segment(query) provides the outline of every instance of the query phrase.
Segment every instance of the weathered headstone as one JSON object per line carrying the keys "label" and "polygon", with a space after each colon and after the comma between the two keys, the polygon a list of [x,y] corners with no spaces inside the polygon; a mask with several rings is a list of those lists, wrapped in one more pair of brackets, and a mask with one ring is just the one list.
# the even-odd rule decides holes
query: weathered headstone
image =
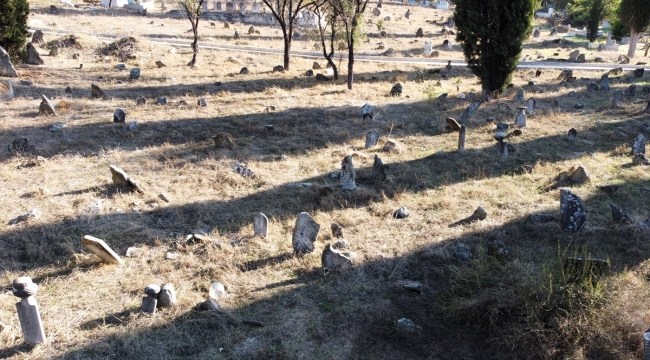
{"label": "weathered headstone", "polygon": [[517,91],[517,92],[513,99],[514,101],[523,102],[525,101],[525,94],[523,89],[521,88],[520,87]]}
{"label": "weathered headstone", "polygon": [[454,118],[448,117],[446,119],[447,124],[450,126],[453,131],[460,131],[461,127],[461,126]]}
{"label": "weathered headstone", "polygon": [[368,121],[372,122],[373,115],[372,114],[372,108],[370,104],[366,103],[361,109],[360,114],[361,112],[362,118],[362,123],[365,123],[366,120],[370,120]]}
{"label": "weathered headstone", "polygon": [[33,43],[27,43],[26,47],[27,49],[27,59],[25,62],[29,64],[36,65],[43,65],[44,63],[39,54],[35,48],[32,44]]}
{"label": "weathered headstone", "polygon": [[324,249],[321,258],[322,267],[327,270],[333,271],[346,269],[352,265],[352,261],[350,257],[346,254],[337,250],[332,248],[331,244],[327,244]]}
{"label": "weathered headstone", "polygon": [[49,56],[55,57],[58,56],[58,46],[55,45],[51,47],[50,51]]}
{"label": "weathered headstone", "polygon": [[213,142],[214,140],[216,148],[223,147],[227,148],[231,150],[235,148],[236,146],[233,137],[228,133],[219,133],[213,137]]}
{"label": "weathered headstone", "polygon": [[126,172],[117,167],[113,165],[108,166],[111,170],[113,183],[118,187],[126,189],[130,191],[134,190],[140,193],[143,193],[143,191],[137,183],[133,179],[128,176]]}
{"label": "weathered headstone", "polygon": [[253,26],[250,26],[248,30],[248,34],[250,35],[255,34],[255,30]]}
{"label": "weathered headstone", "polygon": [[167,103],[168,102],[166,97],[159,97],[156,99],[156,103],[160,105],[166,105]]}
{"label": "weathered headstone", "polygon": [[378,17],[381,15],[381,10],[380,12],[379,8],[375,8],[374,10],[373,8],[372,14],[373,12],[373,16]]}
{"label": "weathered headstone", "polygon": [[109,263],[116,263],[123,264],[123,261],[118,254],[113,251],[103,240],[93,237],[89,235],[85,235],[82,240],[81,245],[100,258],[102,262]]}
{"label": "weathered headstone", "polygon": [[91,85],[91,98],[102,98],[106,95],[104,93],[99,86],[93,83]]}
{"label": "weathered headstone", "polygon": [[385,181],[387,177],[386,174],[385,167],[381,159],[375,154],[373,166],[372,171],[372,177],[380,181]]}
{"label": "weathered headstone", "polygon": [[610,86],[608,82],[608,73],[606,73],[602,75],[600,82],[600,89],[603,91],[608,91],[610,90]]}
{"label": "weathered headstone", "polygon": [[343,190],[351,191],[356,189],[356,185],[355,181],[356,177],[356,172],[353,165],[352,157],[349,155],[343,159],[341,167],[341,175],[339,179],[339,182]]}
{"label": "weathered headstone", "polygon": [[574,50],[574,51],[570,53],[568,61],[571,62],[575,62],[580,54],[580,51],[578,50]]}
{"label": "weathered headstone", "polygon": [[373,129],[374,130],[369,131],[366,136],[365,148],[367,149],[376,146],[378,142],[380,136],[377,130]]}
{"label": "weathered headstone", "polygon": [[131,69],[130,72],[129,78],[132,80],[138,80],[140,77],[140,69],[136,67]]}
{"label": "weathered headstone", "polygon": [[408,9],[404,16],[406,19],[409,19],[410,15],[411,14],[410,9]]}
{"label": "weathered headstone", "polygon": [[533,37],[535,38],[539,38],[540,34],[540,30],[537,28],[536,28],[533,33]]}
{"label": "weathered headstone", "polygon": [[126,113],[120,108],[116,108],[113,115],[113,122],[120,123],[125,123]]}
{"label": "weathered headstone", "polygon": [[331,226],[332,236],[336,238],[343,238],[343,230],[344,228],[337,223],[332,223]]}
{"label": "weathered headstone", "polygon": [[147,101],[143,96],[141,96],[136,99],[136,105],[138,106],[142,106],[146,105]]}
{"label": "weathered headstone", "polygon": [[158,295],[158,301],[157,303],[158,307],[170,307],[177,303],[176,293],[174,288],[171,283],[167,283],[162,285],[161,289]]}
{"label": "weathered headstone", "polygon": [[313,252],[314,250],[314,242],[315,242],[320,229],[320,225],[314,221],[314,219],[306,212],[301,212],[297,218],[294,228],[292,238],[292,244],[295,253],[301,255]]}
{"label": "weathered headstone", "polygon": [[523,106],[519,106],[518,108],[519,112],[516,114],[515,119],[516,126],[520,128],[525,127],[527,124],[527,118],[526,111],[527,107]]}
{"label": "weathered headstone", "polygon": [[625,93],[625,96],[632,97],[636,97],[636,84],[631,84],[628,88]]}
{"label": "weathered headstone", "polygon": [[236,30],[233,37],[235,40],[239,40],[240,38],[240,36]]}
{"label": "weathered headstone", "polygon": [[260,236],[266,238],[268,237],[268,219],[265,214],[261,213],[257,213],[254,217],[253,222],[254,236]]}
{"label": "weathered headstone", "polygon": [[34,44],[39,44],[43,43],[43,32],[40,30],[35,30],[35,31],[32,35],[31,43]]}
{"label": "weathered headstone", "polygon": [[398,82],[394,85],[393,86],[390,91],[390,96],[397,97],[402,95],[402,84]]}
{"label": "weathered headstone", "polygon": [[561,224],[562,230],[569,232],[577,232],[582,229],[586,221],[586,217],[581,198],[570,191],[566,189],[560,189],[560,202]]}
{"label": "weathered headstone", "polygon": [[396,219],[402,219],[406,218],[410,216],[410,210],[405,206],[400,207],[400,208],[393,212],[392,216]]}
{"label": "weathered headstone", "polygon": [[273,67],[272,71],[275,72],[282,72],[284,71],[284,67],[281,65],[277,65]]}
{"label": "weathered headstone", "polygon": [[419,37],[423,37],[423,32],[422,28],[418,28],[416,32],[416,35],[414,36]]}
{"label": "weathered headstone", "polygon": [[610,206],[612,214],[613,221],[616,222],[620,223],[627,222],[632,222],[632,220],[628,212],[622,209],[615,204],[610,204]]}
{"label": "weathered headstone", "polygon": [[586,55],[584,54],[579,54],[576,59],[575,62],[578,63],[585,63],[586,61]]}
{"label": "weathered headstone", "polygon": [[432,51],[432,41],[428,40],[426,41],[424,41],[424,46],[423,53],[426,57],[427,56],[431,55]]}
{"label": "weathered headstone", "polygon": [[639,133],[635,138],[632,145],[632,151],[631,155],[641,154],[645,155],[646,151],[646,139],[643,134]]}
{"label": "weathered headstone", "polygon": [[465,125],[461,125],[460,131],[459,131],[458,150],[460,152],[464,151],[465,141],[466,133],[466,129],[467,129]]}
{"label": "weathered headstone", "polygon": [[504,158],[508,158],[509,156],[508,144],[504,141],[506,137],[505,133],[500,131],[494,135],[495,140],[497,140],[497,151],[500,156]]}
{"label": "weathered headstone", "polygon": [[18,77],[19,75],[14,67],[8,54],[4,48],[0,47],[0,77]]}
{"label": "weathered headstone", "polygon": [[615,90],[613,94],[612,99],[611,108],[615,109],[621,107],[619,103],[622,100],[623,96],[623,92],[620,90]]}
{"label": "weathered headstone", "polygon": [[536,99],[533,97],[532,97],[528,99],[526,108],[526,112],[528,113],[532,113],[535,111],[536,105]]}
{"label": "weathered headstone", "polygon": [[56,115],[54,107],[47,97],[44,95],[42,95],[42,100],[39,106],[39,112],[40,114],[51,115]]}
{"label": "weathered headstone", "polygon": [[461,116],[461,123],[464,123],[468,121],[471,117],[478,109],[481,105],[482,102],[479,100],[475,100],[469,105]]}
{"label": "weathered headstone", "polygon": [[151,284],[147,286],[144,291],[146,295],[142,298],[141,311],[149,313],[155,313],[157,310],[157,301],[158,303],[157,297],[161,290],[160,286],[156,284]]}
{"label": "weathered headstone", "polygon": [[13,295],[22,299],[16,305],[18,315],[25,341],[25,343],[33,345],[46,343],[46,337],[41,319],[37,301],[34,297],[38,290],[38,285],[34,284],[30,277],[19,277],[13,281]]}
{"label": "weathered headstone", "polygon": [[577,134],[577,130],[575,128],[571,128],[568,133],[567,138],[570,141],[574,141],[576,138]]}
{"label": "weathered headstone", "polygon": [[570,182],[574,184],[583,184],[590,181],[590,174],[584,166],[580,165],[580,166],[570,168],[568,172],[566,173],[567,177],[566,179]]}
{"label": "weathered headstone", "polygon": [[644,75],[644,68],[638,68],[634,70],[634,76],[637,78],[642,78]]}
{"label": "weathered headstone", "polygon": [[207,107],[208,105],[207,99],[203,98],[199,98],[201,99],[197,100],[197,105],[203,107]]}
{"label": "weathered headstone", "polygon": [[162,68],[168,66],[165,63],[159,60],[155,62],[155,63],[158,68]]}

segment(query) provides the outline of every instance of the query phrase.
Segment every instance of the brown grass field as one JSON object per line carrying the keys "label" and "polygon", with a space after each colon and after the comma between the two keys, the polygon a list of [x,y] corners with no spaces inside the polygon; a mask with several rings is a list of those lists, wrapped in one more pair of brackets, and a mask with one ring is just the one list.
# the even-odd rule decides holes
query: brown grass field
{"label": "brown grass field", "polygon": [[[357,63],[354,91],[347,91],[344,79],[322,83],[303,75],[315,60],[293,57],[290,72],[272,73],[272,67],[283,62],[280,56],[216,50],[201,50],[197,69],[189,69],[190,49],[151,43],[152,37],[188,38],[189,21],[154,12],[145,18],[122,10],[98,11],[64,8],[60,16],[45,14],[51,3],[33,3],[30,24],[77,32],[81,48],[60,49],[58,57],[43,56],[45,66],[17,66],[22,78],[34,81],[31,87],[14,82],[15,99],[0,102],[0,285],[0,358],[21,359],[640,359],[644,353],[642,335],[650,325],[650,231],[637,223],[650,218],[650,177],[646,166],[632,166],[631,143],[637,133],[650,134],[650,115],[643,113],[649,76],[634,79],[638,96],[624,98],[619,109],[609,109],[614,90],[626,90],[629,72],[610,76],[611,92],[587,92],[586,84],[598,80],[604,71],[574,71],[577,82],[558,87],[560,70],[546,70],[536,79],[533,70],[515,71],[512,90],[481,106],[468,123],[465,151],[457,152],[458,133],[446,129],[445,117],[459,118],[469,102],[455,97],[458,92],[480,94],[480,83],[465,67],[431,74],[428,68],[390,63]],[[387,22],[389,39],[378,39],[376,25],[367,25],[368,40],[359,52],[376,54],[377,41],[405,56],[422,57],[422,39],[414,39],[415,29],[425,26],[436,43],[440,27],[423,22],[452,13],[421,9],[408,20]],[[559,173],[582,164],[591,174],[591,182],[569,188],[584,200],[588,223],[579,234],[564,233],[559,226],[559,190],[551,186]],[[33,347],[24,344],[10,283],[19,276],[31,276],[40,287],[37,298],[49,343]],[[507,160],[497,155],[493,124],[485,123],[488,116],[512,125],[518,104],[512,98],[519,87],[539,102],[522,135],[507,137],[517,150]],[[353,268],[324,274],[319,254],[333,238],[328,228],[333,221],[342,225],[354,256]],[[201,22],[202,41],[227,42],[236,28],[250,46],[282,48],[281,37],[275,29],[261,27],[258,37],[245,36],[248,25],[234,24],[227,30]],[[600,281],[570,282],[562,266],[567,255],[608,259],[611,265]],[[301,257],[292,255],[291,238],[297,214],[307,210],[321,226],[314,253]],[[173,283],[179,303],[152,315],[139,311],[145,285]],[[137,40],[137,59],[125,61],[99,53],[111,41],[97,34],[133,35]],[[125,261],[124,265],[105,265],[79,245],[84,234],[104,239]],[[358,174],[356,191],[344,192],[329,176],[351,154]],[[119,165],[143,187],[143,194],[120,191],[113,185],[108,165]],[[215,279],[227,286],[221,312],[198,310]],[[269,216],[269,238],[253,237],[252,218],[257,211]],[[558,48],[541,49],[538,43],[548,38],[548,29],[527,45],[523,54],[551,56]],[[635,223],[613,224],[609,203],[628,209]],[[387,165],[388,179],[382,183],[370,178],[375,154]],[[228,131],[238,145],[232,150],[215,148],[212,135]],[[9,153],[5,147],[16,137],[26,137],[34,147],[26,153]],[[488,243],[501,240],[510,252],[509,260],[488,255]],[[407,74],[403,97],[389,97],[392,77]],[[111,120],[114,109],[126,110],[126,122],[139,121],[134,132]],[[57,116],[38,115],[41,94],[57,105]],[[479,205],[489,213],[485,220],[451,227],[471,214]],[[375,121],[363,124],[358,111],[364,103],[374,105]],[[185,234],[204,233],[219,243],[184,243]],[[365,150],[365,134],[374,128],[382,135],[378,146]],[[411,318],[421,329],[407,334],[395,325],[400,318]],[[114,66],[141,67],[142,77],[135,82]],[[533,225],[529,214],[554,213],[556,221]],[[236,162],[245,163],[257,176],[246,179],[232,170]],[[460,242],[471,248],[471,260],[463,261],[453,256]],[[423,284],[420,294],[405,291],[399,284],[409,279]],[[404,6],[384,5],[383,12],[395,19],[407,10]],[[103,99],[90,99],[90,83],[97,83],[108,95]],[[35,208],[43,215],[15,224],[11,221]],[[404,205],[412,212],[407,219],[394,219],[391,212]],[[586,51],[588,60],[598,55],[612,62],[620,54]],[[295,42],[295,50],[313,50],[314,39]],[[382,146],[389,139],[398,143],[398,150],[383,153]],[[463,59],[458,47],[440,58]],[[569,128],[578,129],[575,142],[565,140]],[[615,194],[604,192],[602,185],[621,185]],[[48,131],[57,121],[67,124],[61,132]],[[129,246],[142,249],[132,257],[123,256]],[[158,96],[167,96],[169,105],[155,105]],[[138,96],[147,98],[147,106],[135,106]],[[265,327],[245,325],[244,320],[260,321]],[[195,105],[201,97],[208,101],[207,108]],[[45,42],[64,37],[46,33]],[[164,259],[167,251],[179,254],[176,259]],[[325,186],[334,186],[331,194],[320,193]],[[163,60],[168,67],[157,68],[154,61]],[[238,75],[244,65],[252,74]],[[570,49],[560,49],[561,57],[567,57]]]}

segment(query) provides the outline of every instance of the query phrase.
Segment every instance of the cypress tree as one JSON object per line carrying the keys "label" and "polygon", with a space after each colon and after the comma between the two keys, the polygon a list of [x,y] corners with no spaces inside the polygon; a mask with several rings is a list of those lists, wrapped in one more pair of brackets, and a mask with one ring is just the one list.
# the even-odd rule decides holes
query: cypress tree
{"label": "cypress tree", "polygon": [[456,6],[454,18],[458,31],[456,39],[462,44],[464,55],[469,67],[473,73],[481,79],[483,99],[487,99],[488,93],[497,93],[505,88],[510,81],[513,73],[517,66],[522,49],[522,42],[531,35],[533,14],[540,0],[455,0]]}
{"label": "cypress tree", "polygon": [[619,16],[621,21],[629,25],[631,30],[630,37],[630,43],[628,51],[628,57],[633,59],[639,35],[650,23],[650,0],[622,0],[619,9]]}
{"label": "cypress tree", "polygon": [[27,0],[0,0],[0,46],[4,48],[12,57],[17,58],[22,54],[28,33],[27,28],[27,20],[29,12],[29,6]]}
{"label": "cypress tree", "polygon": [[587,22],[587,36],[589,41],[593,42],[596,40],[598,29],[600,22],[604,15],[605,10],[605,6],[603,0],[592,0],[589,9],[589,16]]}

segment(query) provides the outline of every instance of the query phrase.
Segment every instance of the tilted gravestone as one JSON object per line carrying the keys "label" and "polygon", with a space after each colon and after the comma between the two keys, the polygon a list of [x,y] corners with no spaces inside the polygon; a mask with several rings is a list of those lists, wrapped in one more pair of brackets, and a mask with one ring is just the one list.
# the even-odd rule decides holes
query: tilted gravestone
{"label": "tilted gravestone", "polygon": [[18,77],[19,75],[14,67],[8,54],[4,48],[0,47],[0,76],[9,77]]}
{"label": "tilted gravestone", "polygon": [[38,290],[38,285],[34,284],[30,277],[21,277],[13,280],[13,295],[22,299],[16,305],[18,315],[25,341],[25,343],[33,345],[46,343],[46,337],[40,315],[38,304],[34,296]]}
{"label": "tilted gravestone", "polygon": [[332,248],[331,244],[327,244],[325,247],[321,256],[321,262],[324,269],[333,271],[346,269],[352,265],[352,261],[350,257],[345,253],[339,251]]}
{"label": "tilted gravestone", "polygon": [[351,191],[356,189],[356,185],[355,181],[356,177],[356,173],[353,164],[352,157],[349,155],[343,159],[341,167],[341,175],[339,179],[339,182],[343,190],[347,190]]}
{"label": "tilted gravestone", "polygon": [[380,136],[377,130],[373,129],[374,130],[369,131],[366,136],[365,148],[367,149],[376,146],[378,142]]}
{"label": "tilted gravestone", "polygon": [[385,181],[387,177],[386,174],[385,167],[381,159],[375,154],[373,166],[372,171],[372,177],[377,180],[381,181]]}
{"label": "tilted gravestone", "polygon": [[42,100],[39,106],[39,112],[40,114],[51,115],[56,115],[54,107],[47,97],[44,95],[42,95]]}
{"label": "tilted gravestone", "polygon": [[253,222],[254,236],[260,236],[266,238],[268,237],[268,218],[262,213],[257,213],[254,217]]}
{"label": "tilted gravestone", "polygon": [[458,151],[460,152],[464,151],[465,144],[466,130],[467,129],[465,125],[461,125],[461,128],[459,132]]}
{"label": "tilted gravestone", "polygon": [[27,64],[38,65],[43,65],[44,63],[39,54],[35,48],[32,44],[33,43],[27,43],[26,48],[27,46],[27,60],[25,61]]}
{"label": "tilted gravestone", "polygon": [[320,224],[316,223],[314,219],[306,212],[301,212],[297,218],[294,228],[292,238],[292,244],[295,253],[299,255],[310,253],[314,251],[314,242],[316,241],[320,228]]}
{"label": "tilted gravestone", "polygon": [[470,104],[466,109],[464,113],[461,115],[461,119],[460,119],[462,123],[467,122],[471,117],[478,109],[481,105],[482,102],[480,100],[476,100]]}
{"label": "tilted gravestone", "polygon": [[128,174],[121,169],[111,164],[109,167],[111,171],[113,183],[118,187],[123,188],[130,191],[134,190],[140,193],[144,193],[142,189],[133,179],[128,176]]}
{"label": "tilted gravestone", "polygon": [[586,221],[586,216],[581,198],[570,191],[566,189],[560,189],[560,202],[561,224],[562,230],[569,232],[577,232],[582,229]]}
{"label": "tilted gravestone", "polygon": [[82,240],[81,245],[83,246],[101,259],[104,263],[116,263],[123,264],[123,260],[102,240],[91,236],[86,234]]}
{"label": "tilted gravestone", "polygon": [[461,126],[454,118],[448,117],[446,119],[447,124],[451,127],[452,130],[456,131],[460,131],[461,127]]}
{"label": "tilted gravestone", "polygon": [[91,98],[102,98],[106,95],[104,93],[99,86],[93,83],[91,85]]}

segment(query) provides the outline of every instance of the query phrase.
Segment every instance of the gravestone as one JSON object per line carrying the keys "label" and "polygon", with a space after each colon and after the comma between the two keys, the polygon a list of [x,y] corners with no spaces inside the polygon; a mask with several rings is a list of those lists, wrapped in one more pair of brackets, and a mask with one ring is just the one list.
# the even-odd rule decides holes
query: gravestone
{"label": "gravestone", "polygon": [[137,183],[133,179],[128,176],[126,172],[117,167],[113,165],[109,165],[112,175],[112,180],[115,186],[131,191],[134,190],[140,193],[143,193],[143,191]]}
{"label": "gravestone", "polygon": [[168,66],[165,63],[159,60],[155,62],[155,63],[158,68],[162,68]]}
{"label": "gravestone", "polygon": [[480,100],[476,100],[470,104],[466,109],[462,115],[461,114],[460,122],[463,123],[467,122],[471,117],[478,109],[480,106],[482,102]]}
{"label": "gravestone", "polygon": [[138,106],[142,106],[146,105],[147,101],[143,96],[141,96],[136,99],[136,105]]}
{"label": "gravestone", "polygon": [[332,223],[331,226],[332,236],[335,238],[343,238],[343,230],[344,228],[337,223]]}
{"label": "gravestone", "polygon": [[527,113],[531,113],[534,112],[536,105],[536,99],[533,97],[531,97],[527,102],[526,111]]}
{"label": "gravestone", "polygon": [[380,136],[377,130],[373,129],[374,130],[369,131],[366,136],[365,148],[367,149],[376,146],[378,142]]}
{"label": "gravestone", "polygon": [[585,54],[579,54],[575,61],[577,63],[585,63],[586,61],[586,59]]}
{"label": "gravestone", "polygon": [[535,38],[539,38],[540,34],[540,30],[536,28],[533,33],[533,37]]}
{"label": "gravestone", "polygon": [[612,99],[611,108],[615,109],[621,107],[619,104],[623,97],[623,92],[620,90],[616,90],[613,94]]}
{"label": "gravestone", "polygon": [[369,120],[371,123],[373,118],[372,112],[372,108],[370,104],[366,103],[361,109],[360,112],[362,116],[362,123],[365,123],[366,120]]}
{"label": "gravestone", "polygon": [[159,97],[156,99],[156,103],[160,105],[166,105],[167,103],[167,98],[165,97]]}
{"label": "gravestone", "polygon": [[423,37],[423,32],[422,28],[418,28],[416,32],[416,35],[414,36],[419,37]]}
{"label": "gravestone", "polygon": [[381,15],[381,10],[380,12],[379,8],[374,8],[372,14],[373,12],[373,16],[378,17]]}
{"label": "gravestone", "polygon": [[93,83],[91,85],[91,98],[102,98],[106,95],[104,93],[99,86]]}
{"label": "gravestone", "polygon": [[337,250],[332,248],[331,244],[327,244],[324,249],[321,258],[322,267],[327,270],[333,271],[346,269],[352,265],[352,261],[350,257],[346,254]]}
{"label": "gravestone", "polygon": [[250,35],[255,33],[255,30],[253,26],[250,26],[248,30],[248,34]]}
{"label": "gravestone", "polygon": [[570,191],[566,189],[560,189],[560,202],[561,224],[562,230],[569,232],[577,232],[582,229],[586,221],[586,217],[581,198]]}
{"label": "gravestone", "polygon": [[575,128],[571,128],[568,133],[567,138],[570,141],[574,141],[576,138],[577,134],[577,130]]}
{"label": "gravestone", "polygon": [[450,126],[453,131],[460,131],[461,127],[461,126],[454,118],[448,117],[446,119],[447,124]]}
{"label": "gravestone", "polygon": [[394,84],[390,91],[390,96],[397,97],[401,96],[402,94],[402,84],[398,82],[399,83]]}
{"label": "gravestone", "polygon": [[410,216],[410,210],[405,206],[400,207],[400,208],[393,212],[392,216],[396,219],[402,219],[406,218]]}
{"label": "gravestone", "polygon": [[252,10],[250,10],[254,13],[259,13],[260,11],[260,7],[259,3],[255,2],[252,5]]}
{"label": "gravestone", "polygon": [[199,98],[201,99],[197,100],[197,105],[203,107],[207,107],[208,105],[207,99],[203,98]]}
{"label": "gravestone", "polygon": [[381,159],[375,154],[373,166],[372,171],[372,177],[377,180],[381,181],[385,181],[387,177],[386,176],[385,166],[384,165]]}
{"label": "gravestone", "polygon": [[86,234],[82,240],[81,245],[100,258],[102,262],[109,263],[116,263],[123,264],[123,260],[102,240]]}
{"label": "gravestone", "polygon": [[242,3],[239,4],[240,10],[240,14],[242,15],[246,15],[246,4]]}
{"label": "gravestone", "polygon": [[240,36],[236,30],[233,37],[235,40],[239,40],[240,38]]}
{"label": "gravestone", "polygon": [[273,67],[272,71],[275,72],[282,72],[284,71],[284,67],[281,65],[277,65]]}
{"label": "gravestone", "polygon": [[49,56],[55,57],[58,56],[58,46],[55,45],[51,47],[50,51]]}
{"label": "gravestone", "polygon": [[634,76],[637,78],[642,78],[644,75],[644,68],[638,68],[634,70]]}
{"label": "gravestone", "polygon": [[519,106],[518,108],[519,112],[516,114],[515,119],[515,123],[517,127],[521,128],[526,126],[527,124],[527,118],[526,111],[527,107],[523,106]]}
{"label": "gravestone", "polygon": [[461,128],[459,132],[458,151],[460,152],[464,151],[465,142],[466,132],[466,127],[465,125],[461,125]]}
{"label": "gravestone", "polygon": [[142,298],[141,311],[149,313],[155,313],[157,310],[157,301],[158,303],[157,297],[161,290],[160,286],[156,284],[151,284],[147,286],[144,291],[146,295]]}
{"label": "gravestone", "polygon": [[600,82],[600,86],[601,90],[605,91],[609,91],[610,90],[610,86],[608,82],[608,73],[606,73],[602,75]]}
{"label": "gravestone", "polygon": [[40,114],[51,115],[56,115],[54,108],[54,107],[47,97],[44,95],[42,95],[42,100],[39,106],[39,112]]}
{"label": "gravestone", "polygon": [[495,140],[497,140],[497,152],[500,156],[504,158],[508,158],[509,157],[509,153],[508,144],[503,140],[507,137],[506,136],[504,132],[498,131],[494,136]]}
{"label": "gravestone", "polygon": [[215,281],[211,283],[209,290],[209,299],[210,299],[217,302],[223,298],[226,294],[226,290],[224,285],[218,281]]}
{"label": "gravestone", "polygon": [[46,343],[46,337],[40,315],[38,304],[34,296],[38,290],[38,285],[34,284],[30,277],[19,277],[13,281],[13,295],[21,299],[16,305],[19,320],[25,341],[25,343],[32,345]]}
{"label": "gravestone", "polygon": [[314,219],[306,212],[301,212],[297,218],[294,228],[292,238],[292,245],[295,253],[299,255],[303,255],[314,251],[314,242],[315,242],[320,229],[320,225],[314,221]]}
{"label": "gravestone", "polygon": [[352,191],[356,189],[356,185],[355,181],[356,177],[356,173],[353,164],[352,157],[349,155],[343,159],[341,167],[341,175],[339,179],[339,182],[343,190]]}
{"label": "gravestone", "polygon": [[631,155],[634,155],[641,154],[645,155],[646,151],[646,138],[642,135],[644,134],[638,134],[635,138],[632,145],[632,151]]}
{"label": "gravestone", "polygon": [[216,2],[215,5],[215,10],[218,12],[222,12],[222,3],[220,2]]}
{"label": "gravestone", "polygon": [[410,9],[408,9],[404,16],[406,19],[409,19],[411,12],[410,14]]}
{"label": "gravestone", "polygon": [[232,136],[228,133],[219,133],[213,137],[213,141],[215,142],[215,147],[219,148],[223,147],[227,148],[231,150],[235,148],[235,143]]}
{"label": "gravestone", "polygon": [[260,236],[266,238],[268,237],[268,218],[262,213],[257,213],[254,217],[253,222],[254,236]]}
{"label": "gravestone", "polygon": [[113,118],[113,122],[118,123],[125,123],[126,114],[125,113],[121,108],[116,108],[116,109],[114,112]]}
{"label": "gravestone", "polygon": [[427,56],[430,56],[432,52],[432,41],[428,40],[426,41],[424,41],[424,45],[423,54]]}
{"label": "gravestone", "polygon": [[140,77],[140,69],[136,67],[131,69],[130,72],[129,78],[132,80],[138,80]]}
{"label": "gravestone", "polygon": [[34,44],[40,44],[44,42],[43,37],[43,32],[40,30],[35,30],[34,34],[33,32],[31,43]]}
{"label": "gravestone", "polygon": [[610,206],[612,214],[613,221],[619,223],[629,222],[633,222],[628,212],[622,209],[615,204],[611,204],[608,206]]}
{"label": "gravestone", "polygon": [[513,99],[514,101],[523,102],[525,101],[525,96],[524,91],[521,87],[520,89],[518,89],[516,94]]}
{"label": "gravestone", "polygon": [[18,77],[19,75],[14,67],[8,54],[4,48],[0,47],[0,77]]}
{"label": "gravestone", "polygon": [[574,51],[570,53],[568,60],[570,62],[575,62],[580,54],[579,50],[574,50]]}
{"label": "gravestone", "polygon": [[599,85],[594,82],[590,82],[592,83],[587,84],[587,87],[586,85],[588,91],[599,91]]}
{"label": "gravestone", "polygon": [[229,25],[228,22],[224,22],[224,27],[222,28],[226,29],[229,29]]}
{"label": "gravestone", "polygon": [[636,86],[635,84],[631,84],[628,88],[625,93],[625,96],[632,97],[636,97]]}
{"label": "gravestone", "polygon": [[158,299],[157,306],[160,307],[170,307],[177,303],[176,293],[174,288],[171,283],[167,283],[162,285],[161,289],[158,295]]}
{"label": "gravestone", "polygon": [[249,69],[247,67],[243,67],[243,69],[242,67],[239,73],[240,75],[244,75],[249,74]]}
{"label": "gravestone", "polygon": [[313,62],[312,69],[315,70],[320,70],[321,68],[321,67],[318,62]]}
{"label": "gravestone", "polygon": [[26,47],[27,49],[28,56],[26,61],[24,61],[28,64],[37,65],[43,65],[44,63],[39,54],[35,48],[32,44],[33,43],[27,43]]}

